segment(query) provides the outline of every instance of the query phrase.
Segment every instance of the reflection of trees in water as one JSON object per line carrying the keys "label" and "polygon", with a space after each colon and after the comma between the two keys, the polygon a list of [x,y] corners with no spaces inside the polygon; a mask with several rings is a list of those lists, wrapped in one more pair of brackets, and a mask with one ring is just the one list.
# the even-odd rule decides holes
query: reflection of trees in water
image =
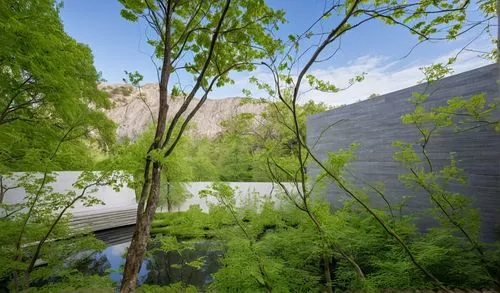
{"label": "reflection of trees in water", "polygon": [[[215,272],[219,269],[218,257],[223,253],[219,250],[211,249],[207,243],[197,243],[193,249],[185,249],[180,252],[176,251],[153,251],[148,258],[147,267],[148,272],[144,283],[148,284],[167,285],[178,282],[194,285],[198,288],[203,288],[212,281],[211,274]],[[197,260],[201,260],[200,264],[198,267],[192,263]]]}
{"label": "reflection of trees in water", "polygon": [[96,253],[92,253],[76,261],[75,261],[74,265],[77,270],[81,272],[85,275],[90,275],[97,274],[102,276],[108,274],[107,270],[111,268],[111,264],[105,254]]}
{"label": "reflection of trees in water", "polygon": [[[179,282],[196,286],[197,288],[202,289],[208,284],[212,282],[211,274],[216,272],[219,268],[218,258],[223,254],[220,247],[209,241],[194,244],[191,249],[184,249],[180,251],[162,251],[158,249],[156,245],[152,245],[146,261],[146,275],[142,283],[160,285],[164,286]],[[102,253],[95,252],[86,254],[83,253],[72,261],[72,266],[85,275],[90,275],[97,274],[102,276],[107,275],[112,267],[110,260],[114,263],[115,257],[122,259],[129,242],[111,246]]]}

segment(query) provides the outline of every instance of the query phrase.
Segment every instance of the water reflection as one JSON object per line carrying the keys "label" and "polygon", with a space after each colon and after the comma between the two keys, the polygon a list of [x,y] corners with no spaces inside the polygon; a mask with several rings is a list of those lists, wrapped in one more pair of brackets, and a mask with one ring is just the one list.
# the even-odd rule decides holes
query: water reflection
{"label": "water reflection", "polygon": [[[108,247],[103,251],[99,253],[94,254],[94,259],[101,259],[103,264],[105,268],[104,273],[109,273],[110,278],[114,281],[118,283],[122,280],[122,269],[125,263],[125,254],[131,242],[124,243],[112,245]],[[139,284],[143,283],[143,281],[147,275],[147,260],[144,260],[139,273],[138,280]],[[103,274],[103,267],[94,267],[91,273],[98,274]]]}
{"label": "water reflection", "polygon": [[216,249],[210,241],[196,243],[192,249],[186,249],[180,252],[174,251],[165,252],[163,251],[156,251],[150,254],[147,260],[147,276],[144,282],[148,284],[168,285],[173,283],[180,282],[193,285],[200,289],[205,288],[212,280],[211,274],[217,271],[219,267],[218,258],[222,254],[221,251]]}
{"label": "water reflection", "polygon": [[[173,283],[180,282],[193,285],[200,289],[204,289],[212,280],[211,274],[217,271],[219,267],[218,258],[223,253],[209,241],[202,241],[194,244],[191,249],[185,249],[180,252],[174,251],[165,251],[159,250],[157,246],[153,245],[149,249],[146,259],[144,260],[140,270],[138,280],[139,284],[153,284],[165,286]],[[125,227],[96,233],[96,237],[110,245],[105,250],[100,253],[94,253],[86,257],[78,265],[78,269],[85,274],[95,274],[104,275],[109,274],[110,278],[118,284],[123,276],[121,271],[125,262],[125,254],[129,245],[133,231],[133,227]]]}

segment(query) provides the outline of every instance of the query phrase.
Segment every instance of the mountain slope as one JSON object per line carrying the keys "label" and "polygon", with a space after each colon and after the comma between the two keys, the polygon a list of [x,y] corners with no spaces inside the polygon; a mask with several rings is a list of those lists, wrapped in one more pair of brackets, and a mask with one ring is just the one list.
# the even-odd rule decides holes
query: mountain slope
{"label": "mountain slope", "polygon": [[[158,84],[148,84],[142,87],[140,96],[138,90],[123,84],[115,84],[102,86],[103,89],[108,92],[113,103],[113,107],[106,112],[107,116],[118,125],[117,132],[118,139],[122,139],[127,137],[133,140],[145,130],[157,117],[159,103]],[[265,110],[267,104],[261,103],[242,103],[243,98],[227,98],[215,100],[207,100],[190,123],[190,134],[195,136],[214,137],[221,132],[220,122],[241,113],[251,113],[259,115]],[[182,104],[184,98],[178,97],[172,100],[168,115],[168,119],[172,118]],[[192,109],[198,100],[194,100],[186,112]]]}

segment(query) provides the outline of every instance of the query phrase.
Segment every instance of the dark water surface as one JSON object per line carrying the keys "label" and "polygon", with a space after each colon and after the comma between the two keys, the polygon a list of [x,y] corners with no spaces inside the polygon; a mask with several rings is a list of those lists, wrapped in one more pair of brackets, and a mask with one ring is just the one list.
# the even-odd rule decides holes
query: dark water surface
{"label": "dark water surface", "polygon": [[[218,258],[223,253],[219,250],[215,249],[213,243],[209,241],[195,243],[193,249],[186,249],[180,252],[174,251],[165,251],[155,250],[153,245],[150,249],[147,257],[142,264],[138,279],[140,284],[153,284],[165,286],[171,284],[179,282],[193,285],[202,290],[212,281],[211,274],[217,271],[219,267]],[[119,283],[122,277],[121,269],[125,262],[124,256],[129,245],[133,232],[134,226],[128,226],[104,231],[100,231],[96,233],[96,237],[109,245],[105,250],[100,253],[94,253],[89,256],[79,265],[79,269],[83,272],[90,274],[109,274],[111,279]],[[187,264],[200,258],[203,257],[198,267]]]}

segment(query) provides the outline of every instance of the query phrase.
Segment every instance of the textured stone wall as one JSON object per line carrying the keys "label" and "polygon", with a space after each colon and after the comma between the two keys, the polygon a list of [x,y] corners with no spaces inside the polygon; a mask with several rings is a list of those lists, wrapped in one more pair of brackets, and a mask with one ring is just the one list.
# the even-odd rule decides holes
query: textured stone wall
{"label": "textured stone wall", "polygon": [[[363,180],[372,182],[383,181],[389,200],[395,204],[404,196],[412,196],[404,212],[421,215],[429,205],[429,200],[425,193],[406,189],[396,178],[404,170],[399,163],[392,161],[393,154],[396,149],[392,145],[393,140],[401,140],[417,143],[419,136],[414,126],[402,124],[400,118],[403,114],[413,111],[414,106],[407,101],[414,92],[423,92],[432,93],[425,106],[444,105],[448,99],[457,96],[469,97],[482,91],[490,101],[499,98],[498,75],[498,68],[496,64],[487,66],[446,78],[430,85],[422,84],[309,117],[308,122],[308,144],[314,146],[313,151],[321,160],[325,159],[328,152],[348,148],[351,143],[359,143],[356,161],[350,165],[350,169],[356,176],[360,185]],[[468,175],[468,186],[452,186],[458,191],[473,198],[474,204],[480,211],[482,226],[481,237],[488,242],[499,238],[500,212],[500,134],[485,128],[479,128],[468,132],[456,133],[450,130],[431,139],[428,147],[433,163],[438,166],[448,163],[450,152],[455,152],[460,165]],[[331,185],[327,187],[329,200],[337,207],[344,196],[335,186]],[[433,221],[424,215],[418,224],[424,229],[432,225]],[[320,171],[312,164],[309,171],[313,176]],[[372,194],[375,204],[381,204],[381,200]],[[493,115],[496,119],[500,118],[498,109]],[[334,127],[329,128],[330,124],[337,123]]]}

